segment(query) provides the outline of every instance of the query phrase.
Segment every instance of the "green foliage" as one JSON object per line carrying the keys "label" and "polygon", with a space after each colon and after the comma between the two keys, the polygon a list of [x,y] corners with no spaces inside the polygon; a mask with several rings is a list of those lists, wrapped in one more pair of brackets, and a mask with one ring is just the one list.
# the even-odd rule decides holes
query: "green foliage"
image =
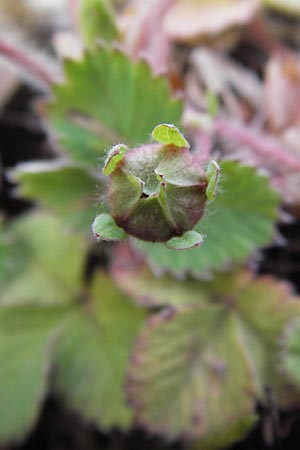
{"label": "green foliage", "polygon": [[166,246],[171,249],[176,250],[184,250],[194,248],[200,246],[203,242],[204,238],[201,234],[192,230],[186,232],[180,237],[174,237],[170,239],[170,240],[166,242]]}
{"label": "green foliage", "polygon": [[157,280],[146,267],[134,266],[132,260],[125,265],[118,254],[118,268],[114,269],[116,281],[140,303],[150,305],[170,305],[171,308],[152,318],[137,340],[128,381],[128,396],[136,411],[137,420],[152,431],[162,433],[173,439],[181,436],[203,439],[203,449],[206,441],[209,448],[218,447],[220,434],[226,439],[226,433],[233,428],[238,432],[240,418],[244,417],[251,424],[256,399],[264,400],[266,384],[271,386],[277,398],[285,391],[278,361],[281,332],[292,318],[300,313],[300,305],[293,298],[285,285],[270,279],[256,279],[246,272],[218,276],[209,282],[199,282],[192,280],[184,282],[176,281],[167,275]]}
{"label": "green foliage", "polygon": [[138,242],[137,247],[145,255],[151,266],[155,269],[165,269],[176,275],[190,273],[198,277],[213,269],[221,269],[230,263],[244,261],[259,246],[267,244],[271,239],[274,232],[274,221],[276,217],[279,200],[279,195],[269,188],[267,178],[256,174],[253,168],[240,165],[232,161],[221,162],[221,178],[218,196],[214,202],[207,205],[204,216],[194,229],[207,236],[201,247],[184,252],[175,252],[155,243]]}
{"label": "green foliage", "polygon": [[144,312],[133,306],[128,299],[115,288],[107,274],[98,273],[94,276],[92,286],[88,287],[82,284],[84,246],[82,240],[62,228],[59,221],[46,214],[31,214],[15,223],[9,233],[4,232],[1,236],[1,250],[5,248],[6,271],[0,281],[0,354],[1,360],[0,383],[0,442],[23,437],[34,424],[46,393],[50,390],[60,394],[68,404],[104,429],[114,426],[127,427],[130,423],[132,414],[125,402],[123,383],[134,339],[144,320]]}
{"label": "green foliage", "polygon": [[113,8],[110,0],[81,0],[80,17],[79,15],[80,23],[81,33],[87,47],[90,48],[94,48],[98,38],[104,39],[106,41],[110,41],[117,38],[119,33],[116,26]]}
{"label": "green foliage", "polygon": [[65,61],[66,80],[64,84],[54,86],[53,90],[54,98],[50,111],[52,124],[63,144],[73,159],[94,167],[96,159],[102,155],[107,148],[119,142],[133,146],[145,142],[149,139],[149,130],[153,129],[158,123],[166,122],[179,123],[182,111],[182,102],[177,100],[171,100],[167,84],[164,78],[153,77],[149,67],[143,62],[133,63],[120,51],[97,48],[94,52],[85,54],[82,61]]}
{"label": "green foliage", "polygon": [[[75,166],[53,163],[44,163],[30,163],[20,164],[12,173],[13,178],[20,183],[18,190],[19,194],[26,198],[35,200],[43,207],[50,210],[63,218],[67,225],[71,225],[74,229],[86,232],[90,229],[90,225],[95,215],[97,195],[103,191],[105,184],[100,172],[90,171],[79,166]],[[105,205],[102,203],[97,207],[99,212],[105,209]]]}
{"label": "green foliage", "polygon": [[94,221],[92,225],[93,232],[95,237],[103,240],[116,241],[124,240],[127,236],[124,230],[116,225],[112,217],[108,214],[102,214],[97,216]]}
{"label": "green foliage", "polygon": [[294,320],[289,325],[285,331],[283,338],[283,342],[281,352],[281,361],[284,372],[291,382],[300,390],[300,323],[299,318]]}

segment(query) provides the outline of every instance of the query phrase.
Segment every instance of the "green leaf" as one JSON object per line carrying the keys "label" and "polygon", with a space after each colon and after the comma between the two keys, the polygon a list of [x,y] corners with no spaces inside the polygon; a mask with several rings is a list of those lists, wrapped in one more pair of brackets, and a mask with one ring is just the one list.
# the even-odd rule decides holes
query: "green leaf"
{"label": "green leaf", "polygon": [[198,277],[206,274],[207,271],[212,269],[219,270],[230,263],[245,261],[258,246],[266,245],[272,239],[279,200],[279,195],[270,188],[267,178],[256,174],[253,168],[240,165],[232,161],[227,161],[220,164],[222,175],[220,185],[219,194],[214,202],[206,206],[205,215],[193,229],[207,236],[200,248],[193,249],[186,252],[175,252],[155,243],[138,242],[137,246],[146,257],[153,269],[164,269],[181,276],[186,273],[190,273]]}
{"label": "green leaf", "polygon": [[61,395],[68,405],[78,411],[87,419],[97,425],[102,429],[108,429],[115,426],[126,428],[130,426],[132,419],[132,413],[127,404],[123,389],[125,377],[134,340],[144,321],[145,313],[137,308],[113,286],[107,275],[99,273],[92,290],[91,302],[88,308],[79,314],[74,314],[64,331],[61,343],[55,355],[55,369],[53,381],[53,390]]}
{"label": "green leaf", "polygon": [[206,189],[206,193],[207,199],[211,201],[215,199],[220,176],[220,168],[216,161],[212,160],[209,164],[207,169],[206,174],[208,181],[208,185]]}
{"label": "green leaf", "polygon": [[17,187],[20,195],[31,200],[35,200],[45,208],[50,210],[59,215],[63,219],[66,224],[76,230],[86,232],[90,229],[90,225],[96,213],[105,210],[105,205],[101,204],[97,209],[95,202],[97,191],[103,192],[105,183],[101,176],[100,170],[98,174],[89,171],[81,167],[55,163],[48,163],[40,162],[38,163],[29,163],[21,164],[11,172],[13,178],[21,184]]}
{"label": "green leaf", "polygon": [[97,43],[97,38],[101,38],[106,41],[110,41],[117,38],[119,33],[116,26],[113,7],[110,0],[82,0],[79,17],[81,34],[88,48],[94,49]]}
{"label": "green leaf", "polygon": [[64,308],[45,308],[23,307],[10,307],[0,308],[0,358],[1,362],[0,375],[0,443],[10,440],[18,440],[23,438],[36,423],[41,405],[47,392],[47,382],[50,366],[52,348],[59,333],[59,324],[65,313]]}
{"label": "green leaf", "polygon": [[63,228],[59,220],[47,214],[34,213],[14,222],[10,230],[5,233],[2,239],[4,256],[4,266],[0,294],[0,304],[10,305],[15,304],[48,305],[69,303],[77,297],[81,288],[81,279],[85,256],[83,251],[84,247],[81,239]]}
{"label": "green leaf", "polygon": [[168,145],[172,144],[178,147],[185,147],[190,148],[190,145],[179,130],[178,128],[171,124],[160,124],[155,127],[151,134],[152,139],[158,142]]}
{"label": "green leaf", "polygon": [[281,367],[288,378],[299,390],[300,388],[300,323],[299,318],[293,321],[288,326],[284,333],[282,346],[281,353]]}
{"label": "green leaf", "polygon": [[263,5],[264,5],[280,12],[284,14],[288,14],[295,15],[300,14],[300,4],[298,0],[262,0]]}
{"label": "green leaf", "polygon": [[117,241],[124,240],[127,236],[126,232],[116,224],[113,218],[108,214],[102,214],[97,216],[94,221],[92,225],[92,229],[95,236],[96,237],[103,240],[113,241]]}
{"label": "green leaf", "polygon": [[199,233],[191,230],[186,232],[180,237],[175,237],[166,242],[166,246],[171,249],[176,250],[184,250],[194,248],[199,246],[203,243],[204,239],[204,237]]}
{"label": "green leaf", "polygon": [[[131,286],[132,293],[139,299],[143,299],[143,295],[148,295],[148,304],[158,305],[162,302],[174,305],[172,294],[177,291],[175,295],[175,306],[151,318],[147,326],[137,339],[127,383],[129,399],[134,408],[137,421],[150,430],[173,439],[185,437],[199,440],[199,448],[219,448],[230,443],[226,432],[230,431],[232,441],[241,430],[241,417],[251,424],[257,399],[265,401],[265,386],[270,386],[278,403],[284,396],[286,384],[278,367],[278,353],[282,331],[294,316],[299,316],[300,308],[299,300],[294,299],[286,285],[266,278],[256,279],[246,272],[217,277],[211,282],[182,282],[173,280],[173,288],[169,277],[160,279],[161,289],[160,293],[154,277],[147,280],[148,291],[142,291],[140,282],[138,292]],[[182,297],[182,307],[178,305]],[[123,266],[125,271],[130,270]]]}
{"label": "green leaf", "polygon": [[82,61],[65,61],[66,80],[64,84],[53,86],[54,101],[50,107],[51,121],[62,143],[74,159],[85,163],[94,166],[97,158],[104,154],[104,150],[118,142],[122,142],[130,147],[145,142],[149,139],[149,131],[158,123],[166,122],[179,123],[182,111],[182,102],[177,100],[170,100],[169,90],[165,79],[153,76],[149,67],[143,62],[133,63],[123,54],[118,51],[101,48],[97,48],[94,52],[85,54]]}
{"label": "green leaf", "polygon": [[212,118],[216,117],[219,111],[220,107],[218,96],[217,94],[210,90],[208,91],[207,92],[205,97],[206,103],[207,111],[210,117]]}

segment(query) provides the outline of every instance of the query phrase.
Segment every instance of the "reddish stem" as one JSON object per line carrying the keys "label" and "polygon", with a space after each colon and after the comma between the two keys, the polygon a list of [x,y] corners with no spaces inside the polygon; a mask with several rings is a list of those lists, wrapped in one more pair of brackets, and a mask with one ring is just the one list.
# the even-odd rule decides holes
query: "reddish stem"
{"label": "reddish stem", "polygon": [[10,44],[0,39],[0,55],[5,57],[11,61],[12,63],[16,64],[24,69],[29,72],[37,78],[48,85],[50,85],[58,81],[58,76],[48,69],[42,66],[41,62],[39,62],[34,58],[33,58],[26,53]]}
{"label": "reddish stem", "polygon": [[232,139],[233,141],[247,146],[254,150],[257,154],[278,164],[279,168],[288,170],[294,172],[300,171],[300,159],[295,157],[282,147],[278,145],[272,137],[266,134],[257,131],[252,128],[243,126],[242,124],[237,124],[219,119],[214,120],[214,128],[217,133],[224,137]]}

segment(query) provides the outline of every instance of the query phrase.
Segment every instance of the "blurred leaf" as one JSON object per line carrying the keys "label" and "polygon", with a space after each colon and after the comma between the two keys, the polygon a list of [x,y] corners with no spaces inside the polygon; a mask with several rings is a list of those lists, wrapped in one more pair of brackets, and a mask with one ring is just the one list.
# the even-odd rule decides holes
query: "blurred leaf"
{"label": "blurred leaf", "polygon": [[81,2],[80,15],[80,23],[81,33],[88,48],[94,48],[97,43],[97,38],[101,38],[107,41],[110,41],[118,37],[118,32],[115,21],[113,8],[110,0],[84,0]]}
{"label": "blurred leaf", "polygon": [[83,416],[103,429],[107,429],[116,426],[123,428],[130,426],[132,419],[132,413],[127,405],[123,388],[125,373],[129,363],[129,358],[135,337],[144,320],[144,312],[133,306],[127,298],[115,289],[108,277],[103,274],[98,274],[92,292],[91,303],[87,309],[80,314],[74,314],[64,332],[61,344],[58,349],[55,356],[55,375],[53,381],[53,389],[60,394],[71,407],[81,412]]}
{"label": "blurred leaf", "polygon": [[190,273],[198,277],[212,269],[219,270],[230,263],[244,261],[258,246],[267,244],[272,238],[279,200],[279,195],[270,188],[267,178],[256,174],[253,168],[240,165],[232,161],[226,161],[221,164],[221,178],[219,192],[214,202],[207,205],[204,216],[193,229],[207,236],[200,248],[179,252],[175,252],[155,243],[139,242],[135,243],[145,256],[154,270],[165,269],[177,275]]}
{"label": "blurred leaf", "polygon": [[145,142],[149,139],[149,130],[153,129],[158,123],[167,122],[178,124],[182,111],[182,102],[178,100],[171,100],[166,80],[153,76],[148,66],[144,62],[133,63],[125,55],[118,51],[99,48],[91,53],[86,53],[82,61],[65,61],[66,80],[65,84],[53,86],[54,101],[50,107],[51,121],[63,145],[74,159],[94,166],[97,158],[103,154],[105,149],[119,142],[132,146]]}
{"label": "blurred leaf", "polygon": [[299,0],[262,0],[263,5],[279,11],[279,12],[289,14],[300,14],[300,4]]}
{"label": "blurred leaf", "polygon": [[282,347],[281,352],[282,357],[281,362],[282,368],[285,374],[296,387],[300,389],[300,323],[299,318],[291,322],[287,328],[284,334]]}
{"label": "blurred leaf", "polygon": [[[220,277],[209,283],[194,282],[194,288],[190,285],[188,295],[192,300],[192,289],[194,289],[194,306],[184,306],[166,310],[150,319],[147,327],[140,335],[134,350],[127,384],[129,400],[134,407],[137,421],[153,432],[160,433],[172,439],[182,437],[200,439],[199,444],[201,449],[219,447],[230,444],[230,439],[235,440],[240,431],[246,432],[245,424],[251,425],[257,398],[264,400],[266,384],[273,389],[276,397],[281,392],[282,378],[277,368],[278,360],[279,338],[287,323],[300,312],[300,303],[292,298],[290,292],[285,285],[266,278],[255,279],[245,272],[228,277]],[[184,295],[186,283],[174,281],[173,291],[178,290],[177,299]],[[161,281],[162,298],[167,299],[169,286],[164,277]],[[152,282],[149,297],[153,297],[155,305],[156,292],[152,293]],[[173,303],[170,291],[169,304]],[[222,435],[225,442],[219,442]]]}
{"label": "blurred leaf", "polygon": [[59,215],[64,220],[66,224],[71,225],[74,229],[87,232],[90,231],[90,227],[95,214],[105,208],[104,203],[96,208],[97,191],[104,192],[104,183],[103,179],[81,167],[62,165],[55,163],[25,163],[18,166],[12,173],[13,178],[20,183],[18,191],[23,197],[38,201],[43,207],[48,208]]}
{"label": "blurred leaf", "polygon": [[10,230],[1,238],[4,255],[4,265],[1,283],[0,303],[9,305],[16,304],[55,304],[70,303],[80,292],[82,280],[82,274],[84,259],[83,244],[79,237],[63,229],[60,221],[49,215],[35,213],[14,222]]}
{"label": "blurred leaf", "polygon": [[47,380],[50,367],[50,359],[53,345],[59,332],[58,324],[65,312],[63,308],[39,308],[18,306],[0,308],[0,358],[1,362],[0,375],[0,442],[22,439],[34,425],[38,417],[40,407],[44,399],[47,389]]}

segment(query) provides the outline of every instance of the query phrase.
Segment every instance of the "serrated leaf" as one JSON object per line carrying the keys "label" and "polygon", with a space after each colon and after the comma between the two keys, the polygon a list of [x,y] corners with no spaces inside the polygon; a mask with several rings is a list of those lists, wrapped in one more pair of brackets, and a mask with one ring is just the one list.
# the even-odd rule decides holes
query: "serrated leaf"
{"label": "serrated leaf", "polygon": [[80,15],[79,13],[80,30],[86,45],[92,49],[96,47],[98,37],[108,42],[118,37],[118,31],[116,26],[113,7],[110,0],[84,0],[81,2]]}
{"label": "serrated leaf", "polygon": [[113,286],[107,275],[98,274],[93,287],[90,307],[80,314],[75,314],[70,321],[64,332],[60,346],[55,354],[55,372],[53,380],[53,390],[60,394],[67,404],[81,413],[84,417],[97,425],[102,429],[108,429],[115,426],[126,428],[130,426],[132,419],[132,413],[127,404],[123,388],[125,373],[127,369],[134,340],[144,320],[144,312],[138,309]]}
{"label": "serrated leaf", "polygon": [[171,249],[176,250],[184,250],[194,248],[199,246],[203,243],[204,239],[202,235],[199,233],[191,230],[186,232],[180,237],[175,237],[166,242],[166,246]]}
{"label": "serrated leaf", "polygon": [[185,147],[189,149],[190,145],[179,130],[178,128],[171,124],[160,124],[155,127],[151,134],[152,139],[163,144],[168,145],[172,144],[178,147]]}
{"label": "serrated leaf", "polygon": [[41,206],[58,214],[64,221],[68,225],[77,230],[86,232],[90,229],[90,225],[96,213],[106,209],[104,204],[100,204],[96,209],[96,197],[98,191],[103,192],[105,183],[103,179],[83,168],[69,165],[53,163],[29,163],[21,164],[11,172],[13,178],[20,183],[18,190],[19,195],[32,200],[36,200]]}
{"label": "serrated leaf", "polygon": [[94,52],[85,54],[82,61],[66,61],[65,65],[66,79],[65,83],[54,87],[54,101],[50,107],[51,121],[64,146],[74,159],[94,166],[97,158],[109,147],[119,142],[132,146],[145,142],[149,139],[149,131],[159,123],[165,122],[178,123],[182,112],[182,102],[177,100],[171,100],[166,80],[162,78],[153,77],[150,68],[143,62],[133,63],[123,54],[118,51],[101,48],[97,48]]}
{"label": "serrated leaf", "polygon": [[59,324],[63,317],[65,312],[63,308],[6,307],[5,307],[0,309],[0,357],[1,361],[0,376],[0,442],[22,439],[34,425],[38,417],[39,411],[47,391],[47,381],[50,364],[52,348],[59,333]]}
{"label": "serrated leaf", "polygon": [[11,228],[4,236],[2,240],[4,247],[3,251],[5,256],[4,266],[4,274],[1,281],[0,304],[40,304],[60,304],[69,303],[78,295],[81,288],[81,280],[84,261],[83,243],[79,237],[71,234],[68,230],[64,230],[59,220],[47,214],[34,213],[14,222]]}
{"label": "serrated leaf", "polygon": [[112,217],[108,214],[102,214],[97,216],[94,221],[92,225],[92,229],[95,237],[105,240],[112,241],[119,241],[125,239],[127,235],[125,231],[116,224]]}
{"label": "serrated leaf", "polygon": [[256,174],[255,169],[246,166],[242,166],[232,161],[221,162],[221,177],[219,193],[214,202],[207,205],[204,216],[193,229],[207,236],[201,247],[184,252],[175,252],[155,243],[138,242],[138,248],[146,257],[150,264],[155,270],[164,269],[178,275],[190,273],[199,278],[210,269],[219,270],[230,263],[244,261],[259,246],[267,244],[272,238],[279,200],[279,195],[270,188],[267,178]]}
{"label": "serrated leaf", "polygon": [[[278,402],[285,383],[278,368],[278,350],[280,346],[279,338],[287,323],[300,312],[300,301],[295,301],[286,285],[266,278],[255,279],[248,274],[241,273],[228,277],[218,277],[212,282],[193,282],[188,291],[189,300],[185,295],[185,287],[190,286],[186,283],[173,280],[174,286],[170,292],[170,279],[165,277],[160,280],[162,293],[158,294],[159,301],[155,301],[158,290],[148,278],[148,303],[153,297],[153,304],[166,303],[169,289],[169,304],[173,305],[172,293],[177,290],[176,305],[181,295],[184,306],[165,311],[151,319],[145,330],[140,334],[133,354],[128,383],[128,396],[135,409],[137,421],[150,430],[164,435],[172,439],[183,437],[198,439],[200,448],[212,448],[230,444],[225,435],[228,430],[239,430],[241,416],[251,421],[257,399],[264,401],[266,385],[272,390]],[[139,286],[137,294],[132,287],[132,293],[141,298],[143,294]],[[193,307],[185,304],[192,299]],[[223,434],[224,442],[219,440]]]}

